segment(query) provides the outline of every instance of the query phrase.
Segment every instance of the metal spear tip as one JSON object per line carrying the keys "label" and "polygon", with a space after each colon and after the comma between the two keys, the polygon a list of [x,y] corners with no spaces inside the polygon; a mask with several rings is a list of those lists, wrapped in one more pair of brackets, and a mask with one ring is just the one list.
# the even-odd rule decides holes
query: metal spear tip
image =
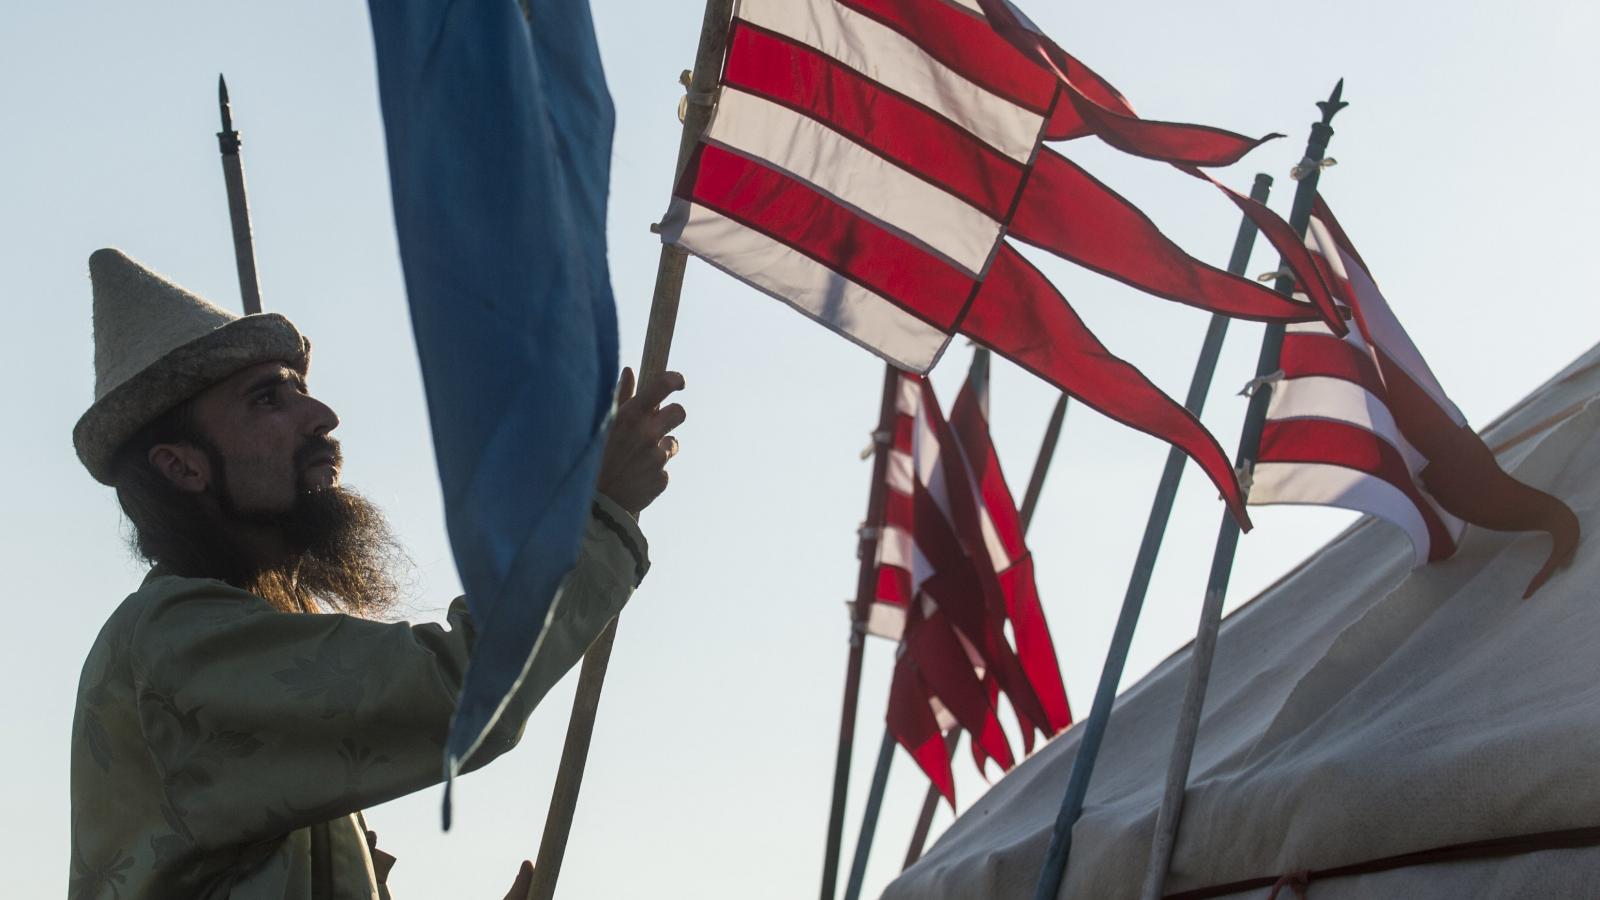
{"label": "metal spear tip", "polygon": [[219,72],[218,85],[219,106],[223,132],[233,132],[229,95],[224,76]]}
{"label": "metal spear tip", "polygon": [[968,378],[975,388],[981,390],[985,389],[989,380],[991,351],[980,345],[975,347],[969,368]]}
{"label": "metal spear tip", "polygon": [[1350,104],[1342,100],[1343,79],[1341,77],[1336,84],[1328,100],[1320,101],[1316,104],[1323,113],[1322,124],[1331,124],[1333,116]]}

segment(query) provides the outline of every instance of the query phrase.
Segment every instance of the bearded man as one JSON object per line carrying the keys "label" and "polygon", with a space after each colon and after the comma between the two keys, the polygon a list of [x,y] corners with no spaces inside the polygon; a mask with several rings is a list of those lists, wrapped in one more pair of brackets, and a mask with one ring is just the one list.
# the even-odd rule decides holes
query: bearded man
{"label": "bearded man", "polygon": [[[89,259],[94,305],[96,400],[73,429],[76,452],[92,476],[115,489],[139,555],[153,566],[141,585],[114,610],[89,652],[81,678],[71,743],[71,900],[205,898],[333,900],[385,898],[390,857],[377,850],[360,810],[440,782],[444,741],[475,634],[462,599],[450,605],[448,628],[383,620],[397,596],[395,568],[404,559],[377,508],[340,483],[339,417],[308,392],[309,342],[279,314],[235,317],[108,248]],[[685,417],[679,405],[660,405],[683,381],[671,372],[649,396],[632,396],[632,377],[625,372],[583,547],[519,689],[467,767],[478,767],[513,746],[529,713],[623,605],[648,568],[647,545],[633,518],[666,487],[665,465],[678,446],[669,434]],[[530,871],[526,862],[510,896],[523,897]]]}

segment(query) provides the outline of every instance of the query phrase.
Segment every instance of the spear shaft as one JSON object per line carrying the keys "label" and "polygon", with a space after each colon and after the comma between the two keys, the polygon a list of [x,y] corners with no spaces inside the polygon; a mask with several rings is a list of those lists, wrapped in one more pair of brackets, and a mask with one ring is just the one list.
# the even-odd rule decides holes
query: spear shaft
{"label": "spear shaft", "polygon": [[239,134],[233,127],[229,95],[224,77],[219,73],[218,85],[220,114],[222,129],[217,135],[228,200],[231,229],[243,307],[247,315],[260,313],[262,309],[253,245],[253,240],[242,161],[240,154],[241,142]]}
{"label": "spear shaft", "polygon": [[[1179,716],[1164,791],[1141,894],[1142,900],[1159,900],[1163,892],[1181,819],[1184,798],[1220,624],[1221,614],[1239,537],[1239,526],[1230,514],[1223,514],[1192,651],[1190,675]],[[1261,436],[1273,387],[1265,378],[1278,371],[1285,326],[1271,324],[1265,330],[1258,360],[1257,377],[1240,439],[1237,461],[1241,471],[1248,472],[1259,452]],[[1313,124],[1304,159],[1297,169],[1301,173],[1288,223],[1302,238],[1308,227],[1327,144],[1333,133],[1330,120],[1343,107],[1341,79],[1328,100],[1317,103],[1323,114],[1321,121]],[[1274,287],[1281,294],[1291,296],[1295,279],[1281,274]]]}
{"label": "spear shaft", "polygon": [[866,518],[859,533],[858,554],[859,561],[857,594],[852,607],[850,640],[830,812],[826,838],[820,900],[831,900],[835,897],[859,695],[865,638],[870,610],[876,593],[877,550],[887,504],[887,469],[895,422],[897,393],[902,377],[892,365],[886,365],[881,397],[879,423],[873,435],[874,462]]}
{"label": "spear shaft", "polygon": [[[529,893],[530,900],[552,900],[573,820],[606,673],[616,633],[617,619],[613,619],[593,642],[584,657],[569,724]],[[688,92],[674,176],[683,169],[692,148],[709,123],[711,108],[709,98],[719,79],[733,0],[707,0]],[[639,376],[640,392],[665,373],[674,332],[687,258],[684,252],[671,244],[662,245]]]}
{"label": "spear shaft", "polygon": [[[1067,791],[1055,822],[1049,850],[1035,890],[1034,900],[1056,900],[1071,848],[1071,832],[1081,812],[1141,611],[1185,465],[1185,454],[1174,446],[1169,452],[1128,585],[1088,718],[1080,726],[1083,730],[1070,773]],[[1229,321],[1220,314],[1212,316],[1185,402],[1185,408],[1198,417],[1210,387]],[[1258,230],[1247,216],[1241,222],[1227,271],[1234,275],[1244,274]],[[1272,178],[1258,173],[1250,196],[1258,202],[1266,201]]]}

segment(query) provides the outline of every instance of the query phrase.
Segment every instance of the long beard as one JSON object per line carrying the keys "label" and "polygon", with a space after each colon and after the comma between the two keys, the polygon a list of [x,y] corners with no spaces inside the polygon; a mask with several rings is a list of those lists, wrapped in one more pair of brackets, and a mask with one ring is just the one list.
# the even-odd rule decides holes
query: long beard
{"label": "long beard", "polygon": [[310,612],[330,609],[370,618],[383,616],[401,596],[397,573],[408,560],[378,507],[356,491],[341,486],[300,493],[290,511],[266,516],[251,513],[246,517],[253,522],[268,521],[280,529],[288,552],[282,560],[258,569],[252,579],[251,589],[276,606]]}

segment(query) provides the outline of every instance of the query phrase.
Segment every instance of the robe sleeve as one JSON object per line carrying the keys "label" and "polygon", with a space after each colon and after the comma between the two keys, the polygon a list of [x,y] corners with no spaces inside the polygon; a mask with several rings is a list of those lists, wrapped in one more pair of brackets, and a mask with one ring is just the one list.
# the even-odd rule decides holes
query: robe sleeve
{"label": "robe sleeve", "polygon": [[[475,633],[462,599],[450,604],[448,626],[383,623],[340,614],[281,613],[253,594],[214,580],[157,578],[146,584],[153,597],[140,616],[130,647],[140,728],[164,783],[164,817],[175,830],[203,850],[268,840],[296,828],[342,816],[442,781],[444,743]],[[588,523],[582,550],[521,685],[470,764],[479,766],[513,746],[529,713],[622,607],[648,565],[645,541],[628,515],[601,496]]]}

